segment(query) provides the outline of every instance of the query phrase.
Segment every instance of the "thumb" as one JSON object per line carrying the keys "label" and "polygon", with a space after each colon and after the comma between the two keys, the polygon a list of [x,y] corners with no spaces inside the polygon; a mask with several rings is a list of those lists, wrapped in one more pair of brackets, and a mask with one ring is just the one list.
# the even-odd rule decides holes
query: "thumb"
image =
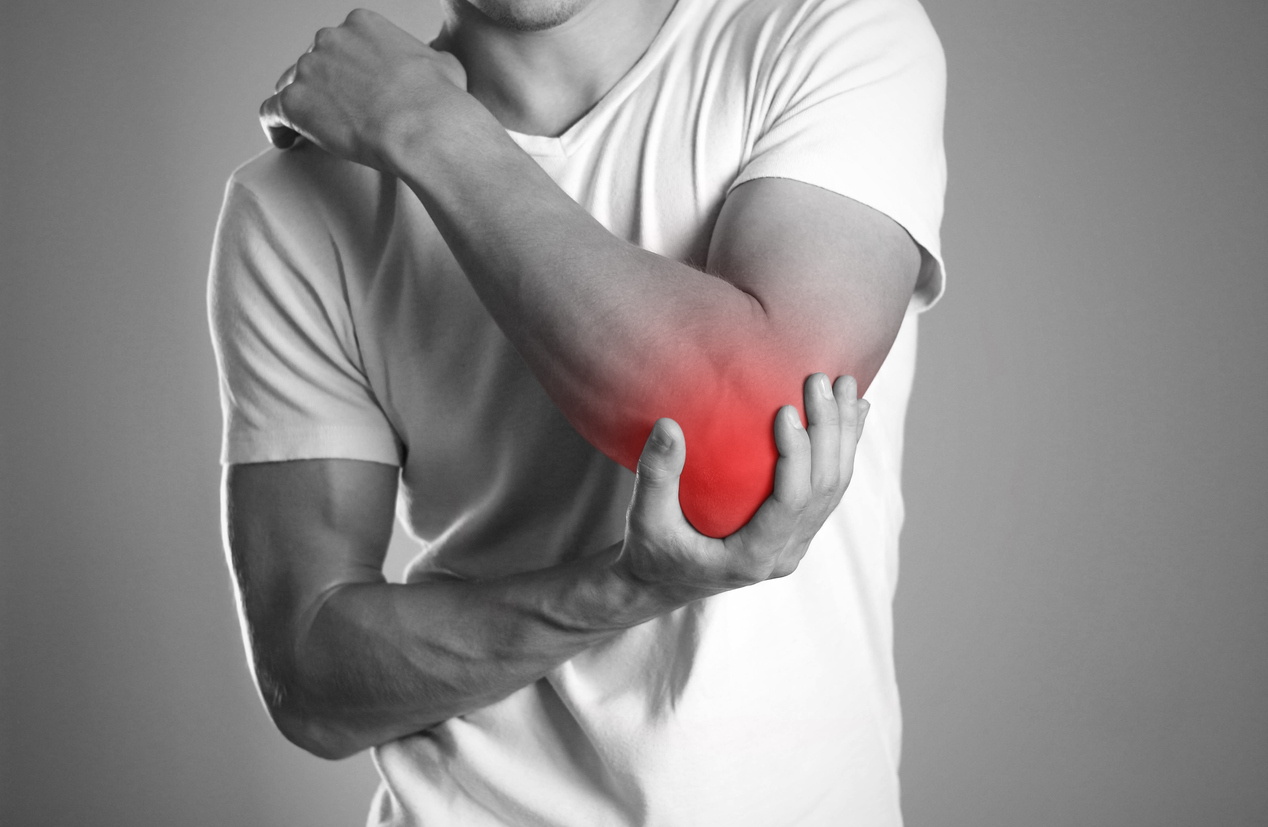
{"label": "thumb", "polygon": [[467,76],[465,67],[453,52],[452,45],[452,38],[447,28],[442,28],[441,32],[427,46],[437,53],[441,61],[442,70],[449,81],[463,90],[467,90]]}
{"label": "thumb", "polygon": [[655,423],[642,451],[637,468],[634,494],[630,510],[630,517],[657,521],[673,517],[681,517],[681,511],[678,501],[679,481],[685,462],[686,452],[685,439],[678,424],[673,419],[661,418]]}
{"label": "thumb", "polygon": [[440,52],[442,70],[448,80],[461,90],[466,91],[468,87],[467,73],[464,66],[456,56],[448,52]]}
{"label": "thumb", "polygon": [[298,130],[294,129],[286,117],[282,110],[280,101],[282,93],[279,91],[264,101],[259,109],[259,119],[262,127],[271,144],[278,149],[287,149],[294,145],[301,136]]}

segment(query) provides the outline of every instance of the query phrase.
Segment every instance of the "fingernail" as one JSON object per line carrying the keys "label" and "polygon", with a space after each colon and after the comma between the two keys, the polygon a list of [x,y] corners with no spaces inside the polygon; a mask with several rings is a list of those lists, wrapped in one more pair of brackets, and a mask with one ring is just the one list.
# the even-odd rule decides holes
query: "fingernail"
{"label": "fingernail", "polygon": [[820,374],[817,380],[820,393],[825,399],[832,399],[833,396],[831,384],[828,378],[825,374]]}
{"label": "fingernail", "polygon": [[799,430],[803,430],[803,424],[799,413],[795,407],[787,406],[785,409],[785,415],[794,428]]}

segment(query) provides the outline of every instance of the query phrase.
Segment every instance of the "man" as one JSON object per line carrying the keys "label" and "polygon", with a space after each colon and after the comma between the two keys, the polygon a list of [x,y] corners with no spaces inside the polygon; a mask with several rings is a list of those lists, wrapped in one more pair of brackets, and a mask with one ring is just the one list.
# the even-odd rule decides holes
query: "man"
{"label": "man", "polygon": [[[915,0],[445,0],[445,30],[429,47],[369,11],[320,33],[261,110],[277,146],[233,174],[216,236],[210,299],[225,413],[225,528],[255,680],[277,726],[311,753],[338,758],[372,746],[383,780],[369,823],[444,825],[898,825],[899,712],[892,666],[890,604],[896,571],[902,424],[914,366],[915,318],[942,290],[937,238],[943,186],[941,49]],[[399,515],[424,548],[400,586],[381,576],[399,488]],[[868,387],[875,412],[855,453],[867,406],[855,393]]]}

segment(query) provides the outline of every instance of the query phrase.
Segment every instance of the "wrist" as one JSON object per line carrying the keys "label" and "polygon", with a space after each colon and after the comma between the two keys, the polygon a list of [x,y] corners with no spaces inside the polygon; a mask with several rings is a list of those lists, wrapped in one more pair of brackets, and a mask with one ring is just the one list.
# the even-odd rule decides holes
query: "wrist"
{"label": "wrist", "polygon": [[574,612],[570,624],[593,630],[619,631],[636,626],[672,611],[689,602],[697,597],[677,594],[670,590],[640,580],[632,574],[622,562],[622,543],[617,543],[596,554],[585,557],[570,564],[580,569],[573,577],[573,599]]}
{"label": "wrist", "polygon": [[451,163],[444,157],[489,127],[489,122],[497,126],[496,120],[474,97],[453,85],[433,91],[414,106],[401,110],[392,118],[383,152],[384,168],[416,190],[436,171]]}
{"label": "wrist", "polygon": [[626,551],[623,543],[618,543],[615,548],[617,552],[608,565],[608,575],[614,583],[613,591],[624,596],[624,606],[628,614],[642,618],[636,622],[642,622],[670,612],[690,603],[719,593],[725,590],[682,581],[654,580],[646,578],[631,565],[631,557]]}

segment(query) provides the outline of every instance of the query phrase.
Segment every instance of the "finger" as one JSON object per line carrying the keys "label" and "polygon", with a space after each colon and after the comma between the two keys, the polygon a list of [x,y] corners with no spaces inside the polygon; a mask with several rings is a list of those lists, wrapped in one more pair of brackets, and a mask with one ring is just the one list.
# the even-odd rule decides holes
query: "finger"
{"label": "finger", "polygon": [[359,7],[349,12],[345,19],[344,26],[363,26],[379,24],[383,22],[390,22],[380,14],[370,9]]}
{"label": "finger", "polygon": [[281,101],[284,90],[290,87],[283,87],[283,90],[266,99],[261,105],[259,113],[260,122],[270,143],[278,149],[287,149],[294,145],[300,134],[284,113]]}
{"label": "finger", "polygon": [[443,51],[438,53],[443,71],[448,80],[461,90],[468,90],[466,68],[457,57],[449,52]]}
{"label": "finger", "polygon": [[834,386],[834,394],[839,414],[840,430],[840,444],[839,457],[840,469],[839,488],[837,499],[843,494],[851,479],[858,440],[862,434],[863,424],[870,405],[864,400],[860,400],[857,395],[857,385],[852,376],[840,376]]}
{"label": "finger", "polygon": [[802,424],[799,412],[794,406],[783,406],[776,418],[774,433],[779,456],[776,464],[772,498],[798,513],[809,502],[812,461],[810,440]]}
{"label": "finger", "polygon": [[777,565],[786,548],[799,545],[803,532],[798,529],[798,523],[809,502],[811,489],[811,445],[796,408],[790,405],[781,408],[775,418],[774,434],[779,456],[776,464],[772,494],[764,501],[750,521],[737,532],[723,541],[737,559],[749,560],[758,569],[765,567],[766,571],[758,573],[758,580],[768,576],[771,567]]}
{"label": "finger", "polygon": [[810,443],[796,408],[790,405],[781,408],[775,418],[774,434],[779,457],[776,463],[772,493],[760,507],[746,528],[752,525],[754,534],[779,538],[780,546],[788,538],[798,517],[808,504],[811,490],[810,478],[811,468]]}
{"label": "finger", "polygon": [[452,48],[452,37],[449,32],[447,27],[443,27],[434,39],[428,43],[429,48],[439,52],[451,52]]}
{"label": "finger", "polygon": [[858,435],[861,431],[861,422],[863,409],[865,404],[858,398],[856,380],[850,375],[841,375],[835,382],[833,388],[834,397],[838,411],[841,434],[841,440],[843,445],[850,439],[857,440]]}
{"label": "finger", "polygon": [[279,78],[275,85],[275,93],[279,92],[294,81],[296,72],[296,64],[293,64],[287,68]]}
{"label": "finger", "polygon": [[655,423],[646,442],[637,466],[635,488],[630,508],[629,519],[631,523],[644,524],[672,519],[683,520],[678,498],[679,481],[685,462],[686,454],[685,439],[678,424],[672,419],[662,418]]}
{"label": "finger", "polygon": [[822,373],[816,373],[807,379],[804,390],[804,402],[807,413],[809,439],[811,450],[811,484],[813,493],[827,501],[831,501],[836,495],[841,466],[840,461],[841,430],[838,403],[828,377]]}

